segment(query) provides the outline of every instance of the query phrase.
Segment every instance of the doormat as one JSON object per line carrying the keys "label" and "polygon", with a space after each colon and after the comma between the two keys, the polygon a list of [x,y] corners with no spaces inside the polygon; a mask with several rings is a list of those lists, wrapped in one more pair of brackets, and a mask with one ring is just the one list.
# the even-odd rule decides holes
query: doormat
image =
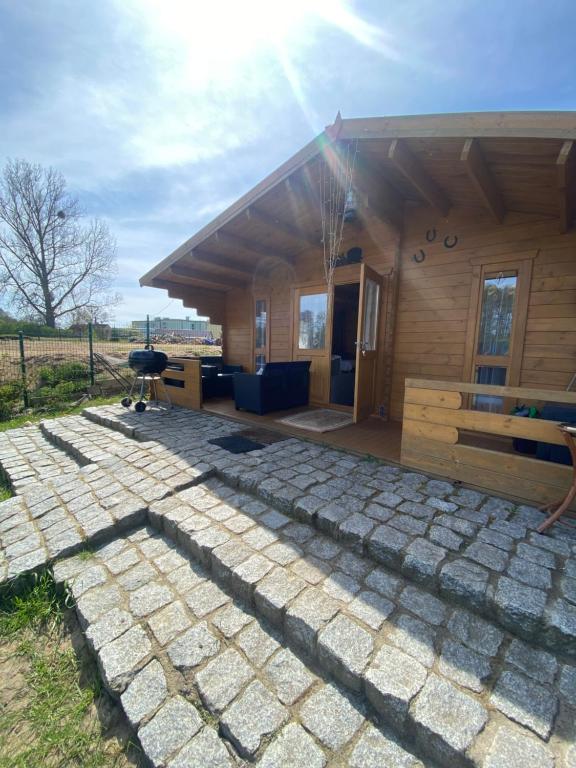
{"label": "doormat", "polygon": [[242,436],[233,435],[214,439],[207,442],[222,448],[234,454],[239,454],[261,449],[265,447],[263,444]]}
{"label": "doormat", "polygon": [[336,430],[350,425],[354,422],[352,415],[348,413],[326,409],[319,409],[289,416],[277,420],[278,422],[298,428],[315,432],[326,432]]}

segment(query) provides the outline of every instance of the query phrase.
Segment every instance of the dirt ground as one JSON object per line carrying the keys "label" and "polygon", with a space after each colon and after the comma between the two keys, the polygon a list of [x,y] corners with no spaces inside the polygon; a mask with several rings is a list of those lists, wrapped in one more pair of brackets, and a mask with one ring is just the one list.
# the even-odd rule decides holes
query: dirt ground
{"label": "dirt ground", "polygon": [[[97,673],[94,661],[85,643],[73,611],[67,611],[62,627],[23,638],[19,636],[16,640],[0,638],[0,768],[143,768],[144,762],[137,746],[132,744],[133,734],[119,706],[102,690],[98,690],[94,700],[86,706],[81,701],[86,701],[81,692],[93,687]],[[52,657],[71,658],[73,653],[78,661],[78,669],[70,674],[69,690],[54,690],[38,681],[34,666],[49,665]],[[78,701],[71,723],[57,721],[60,713],[55,705],[54,723],[50,723],[50,702],[41,699],[68,695],[71,700],[76,696]],[[38,727],[38,712],[43,712],[45,723]],[[69,750],[70,744],[79,745],[77,749]]]}

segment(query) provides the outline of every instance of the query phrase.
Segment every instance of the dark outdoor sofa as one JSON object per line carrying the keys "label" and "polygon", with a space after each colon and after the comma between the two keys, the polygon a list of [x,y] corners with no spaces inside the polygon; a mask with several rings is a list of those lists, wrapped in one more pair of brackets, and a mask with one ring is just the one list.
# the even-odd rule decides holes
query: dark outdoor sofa
{"label": "dark outdoor sofa", "polygon": [[260,415],[273,411],[287,409],[308,404],[309,396],[309,370],[311,361],[296,361],[292,362],[282,362],[268,363],[263,366],[260,373],[255,374],[239,373],[234,376],[234,392],[236,410],[242,409],[256,413]]}
{"label": "dark outdoor sofa", "polygon": [[225,365],[221,356],[204,356],[200,358],[201,364],[202,388],[202,396],[204,400],[216,397],[233,397],[234,393],[233,381],[234,375],[243,371],[242,365]]}

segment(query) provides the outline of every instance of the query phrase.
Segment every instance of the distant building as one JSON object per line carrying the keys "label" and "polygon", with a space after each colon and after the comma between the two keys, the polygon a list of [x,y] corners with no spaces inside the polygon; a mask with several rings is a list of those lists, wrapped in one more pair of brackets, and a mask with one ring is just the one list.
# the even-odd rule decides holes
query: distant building
{"label": "distant building", "polygon": [[[221,334],[221,327],[210,323],[208,320],[185,318],[176,318],[156,317],[150,319],[150,335],[176,335],[186,337],[203,337],[220,338]],[[131,323],[131,328],[139,333],[146,334],[147,320],[136,320]]]}

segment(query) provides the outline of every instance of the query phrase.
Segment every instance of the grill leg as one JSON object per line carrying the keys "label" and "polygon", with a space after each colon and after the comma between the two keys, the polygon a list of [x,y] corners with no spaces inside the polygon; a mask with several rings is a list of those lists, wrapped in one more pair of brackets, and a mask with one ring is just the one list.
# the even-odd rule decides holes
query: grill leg
{"label": "grill leg", "polygon": [[141,379],[140,393],[139,400],[142,401],[144,400],[144,396],[146,384],[146,380],[145,376],[142,376]]}

